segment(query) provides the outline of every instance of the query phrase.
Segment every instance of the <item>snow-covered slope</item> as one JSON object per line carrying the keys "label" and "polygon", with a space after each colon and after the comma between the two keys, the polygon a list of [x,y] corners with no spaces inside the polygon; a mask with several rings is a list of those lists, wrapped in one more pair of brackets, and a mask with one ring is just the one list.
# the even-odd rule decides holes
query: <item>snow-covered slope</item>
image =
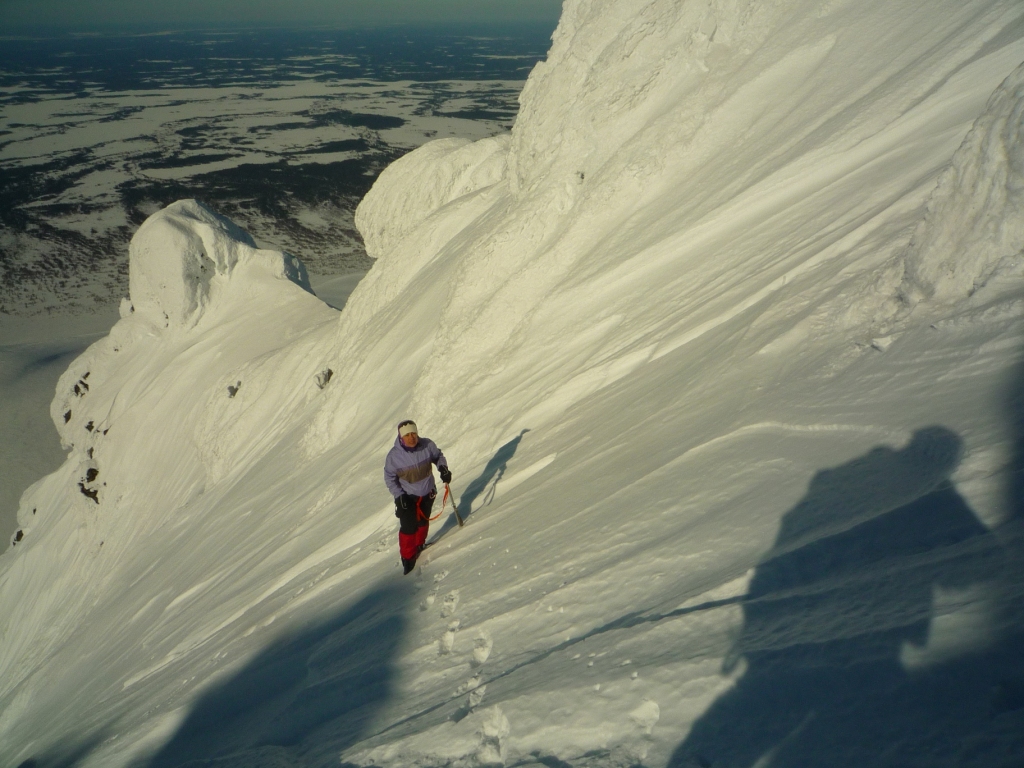
{"label": "snow-covered slope", "polygon": [[[302,270],[285,256],[255,250],[245,234],[195,203],[179,203],[147,221],[133,242],[131,300],[111,334],[75,362],[62,380],[52,410],[70,459],[23,497],[20,542],[0,560],[0,750],[9,763],[108,765],[785,765],[1016,765],[1024,756],[1024,684],[1020,510],[1023,215],[1024,8],[1015,2],[703,2],[567,0],[548,60],[532,72],[511,137],[427,144],[384,172],[356,216],[375,264],[339,315],[303,289]],[[399,575],[392,508],[380,471],[397,420],[412,416],[447,454],[466,528],[438,520],[440,538],[412,577]]]}

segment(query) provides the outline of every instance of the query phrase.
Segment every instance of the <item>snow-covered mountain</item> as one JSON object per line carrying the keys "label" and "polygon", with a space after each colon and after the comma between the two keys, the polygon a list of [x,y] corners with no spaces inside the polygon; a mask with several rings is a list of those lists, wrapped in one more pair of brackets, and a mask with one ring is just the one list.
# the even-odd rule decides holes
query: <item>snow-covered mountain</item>
{"label": "snow-covered mountain", "polygon": [[[1024,758],[1022,502],[1024,277],[1024,8],[1017,2],[567,0],[548,59],[531,73],[512,135],[475,142],[440,140],[404,156],[382,174],[355,217],[375,263],[340,314],[311,295],[300,263],[257,247],[239,228],[195,202],[180,202],[149,218],[131,244],[131,295],[113,332],[77,359],[62,379],[51,411],[70,458],[23,496],[17,545],[0,559],[0,750],[10,765],[154,766],[549,766],[1018,765]],[[401,577],[392,504],[380,471],[397,422],[410,416],[447,454],[465,529],[445,516],[414,575]]]}

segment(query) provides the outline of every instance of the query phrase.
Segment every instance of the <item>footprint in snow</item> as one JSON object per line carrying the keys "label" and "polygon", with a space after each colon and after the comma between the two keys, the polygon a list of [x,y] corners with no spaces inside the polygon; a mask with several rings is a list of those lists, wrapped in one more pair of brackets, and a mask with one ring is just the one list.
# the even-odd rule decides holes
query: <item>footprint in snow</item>
{"label": "footprint in snow", "polygon": [[481,631],[474,641],[473,658],[471,662],[471,666],[478,667],[484,664],[489,656],[493,646],[493,641],[488,632]]}
{"label": "footprint in snow", "polygon": [[459,600],[459,594],[458,590],[453,590],[444,596],[440,617],[445,618],[452,616],[455,612],[457,608]]}
{"label": "footprint in snow", "polygon": [[492,710],[486,713],[480,724],[480,735],[481,739],[476,756],[478,764],[485,765],[495,764],[504,765],[506,756],[504,746],[510,732],[510,723],[499,707],[495,706]]}
{"label": "footprint in snow", "polygon": [[456,620],[450,623],[447,630],[442,636],[439,641],[439,655],[448,655],[451,651],[453,647],[455,639],[455,635],[459,628],[460,622]]}
{"label": "footprint in snow", "polygon": [[469,693],[468,702],[468,706],[471,711],[476,708],[482,703],[486,690],[486,685],[481,685]]}
{"label": "footprint in snow", "polygon": [[651,735],[654,727],[660,719],[660,707],[655,701],[648,699],[644,699],[642,704],[632,711],[629,715],[630,720],[637,726],[644,735]]}
{"label": "footprint in snow", "polygon": [[479,673],[473,677],[466,681],[456,688],[455,695],[461,695],[469,691],[472,691],[481,686],[481,677]]}
{"label": "footprint in snow", "polygon": [[420,604],[419,607],[420,611],[427,611],[434,603],[436,599],[437,589],[435,588],[430,592]]}

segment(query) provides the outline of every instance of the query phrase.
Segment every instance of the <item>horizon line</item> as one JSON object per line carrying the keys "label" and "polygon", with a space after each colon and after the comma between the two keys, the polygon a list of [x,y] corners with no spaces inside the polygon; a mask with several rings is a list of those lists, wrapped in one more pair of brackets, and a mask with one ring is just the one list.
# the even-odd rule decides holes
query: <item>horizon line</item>
{"label": "horizon line", "polygon": [[552,33],[559,20],[533,19],[497,19],[493,20],[436,21],[423,20],[417,21],[387,22],[352,21],[347,23],[315,21],[265,22],[205,21],[173,23],[139,22],[96,22],[88,24],[30,23],[13,23],[0,35],[0,39],[19,39],[43,34],[69,36],[98,36],[114,33],[142,36],[159,36],[185,32],[309,31],[394,30],[446,29],[453,31],[473,29],[550,29]]}

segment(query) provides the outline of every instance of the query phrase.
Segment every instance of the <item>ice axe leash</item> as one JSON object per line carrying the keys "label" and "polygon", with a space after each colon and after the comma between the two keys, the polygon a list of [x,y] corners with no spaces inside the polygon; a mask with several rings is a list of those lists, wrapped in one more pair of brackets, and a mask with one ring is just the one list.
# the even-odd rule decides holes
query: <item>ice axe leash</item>
{"label": "ice axe leash", "polygon": [[426,518],[428,522],[432,522],[438,519],[442,516],[450,497],[459,527],[463,527],[464,523],[458,511],[454,496],[451,492],[448,483],[445,483],[445,492],[443,496],[442,506],[438,513],[432,517]]}

